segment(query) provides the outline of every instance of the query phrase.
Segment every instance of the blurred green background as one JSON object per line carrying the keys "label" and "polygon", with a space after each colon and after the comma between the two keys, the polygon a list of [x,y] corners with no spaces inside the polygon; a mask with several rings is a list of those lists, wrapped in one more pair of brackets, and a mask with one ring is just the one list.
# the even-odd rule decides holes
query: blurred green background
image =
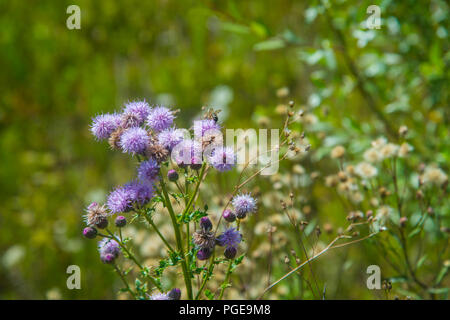
{"label": "blurred green background", "polygon": [[[49,298],[96,299],[114,298],[118,280],[113,271],[100,263],[95,245],[81,237],[83,207],[92,200],[102,201],[114,184],[126,182],[134,170],[127,157],[95,142],[88,129],[91,117],[99,113],[118,110],[129,100],[144,98],[151,103],[163,103],[180,108],[179,123],[187,125],[200,111],[202,104],[222,108],[221,118],[229,128],[255,127],[259,116],[273,116],[279,100],[275,92],[282,87],[289,88],[290,98],[335,126],[339,141],[349,141],[364,133],[368,139],[397,130],[400,123],[414,129],[413,140],[425,159],[437,161],[448,170],[449,68],[450,57],[448,36],[449,7],[446,1],[333,1],[326,12],[320,1],[74,1],[0,1],[0,202],[0,299],[45,299]],[[362,24],[368,16],[365,9],[372,3],[381,6],[382,28],[368,31]],[[72,264],[80,265],[82,272],[82,290],[67,290],[65,269]],[[66,7],[75,3],[81,7],[81,30],[68,30]],[[341,298],[355,298],[349,285],[341,291]],[[367,84],[359,88],[359,77]]]}

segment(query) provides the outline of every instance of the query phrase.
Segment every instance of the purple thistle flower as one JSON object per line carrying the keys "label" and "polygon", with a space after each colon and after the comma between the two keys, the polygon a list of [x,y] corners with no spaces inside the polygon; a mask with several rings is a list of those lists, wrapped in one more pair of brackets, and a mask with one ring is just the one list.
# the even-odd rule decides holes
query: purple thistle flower
{"label": "purple thistle flower", "polygon": [[230,247],[234,247],[235,248],[238,246],[242,239],[242,235],[234,228],[227,228],[222,234],[217,237],[217,241],[220,246]]}
{"label": "purple thistle flower", "polygon": [[118,242],[112,239],[108,238],[103,238],[102,240],[98,242],[98,248],[102,262],[108,263],[112,262],[111,259],[113,260],[119,256],[121,250]]}
{"label": "purple thistle flower", "polygon": [[256,200],[249,194],[239,194],[233,198],[232,203],[235,209],[236,215],[239,218],[244,218],[247,214],[248,213],[254,212],[256,209]]}
{"label": "purple thistle flower", "polygon": [[153,196],[154,192],[153,188],[151,184],[136,182],[138,181],[132,181],[124,186],[129,198],[130,203],[136,203],[139,205],[143,205],[149,202]]}
{"label": "purple thistle flower", "polygon": [[97,230],[95,228],[91,227],[85,227],[83,231],[83,235],[88,239],[92,239],[96,237],[97,235]]}
{"label": "purple thistle flower", "polygon": [[172,300],[169,296],[168,294],[164,293],[158,293],[154,294],[150,296],[150,300]]}
{"label": "purple thistle flower", "polygon": [[172,126],[175,117],[172,111],[165,107],[161,106],[153,109],[150,113],[147,118],[147,125],[155,131],[159,132],[168,128]]}
{"label": "purple thistle flower", "polygon": [[132,208],[131,204],[131,200],[130,193],[128,189],[122,186],[120,186],[113,190],[109,195],[107,201],[107,205],[111,212],[114,213],[119,213],[128,211]]}
{"label": "purple thistle flower", "polygon": [[144,152],[150,143],[150,138],[146,130],[139,127],[133,127],[126,130],[121,136],[119,144],[123,151],[132,154],[139,154]]}
{"label": "purple thistle flower", "polygon": [[221,172],[227,171],[231,169],[234,165],[236,161],[236,156],[233,150],[233,148],[229,147],[219,147],[213,150],[213,152],[209,159],[210,164],[216,169]]}
{"label": "purple thistle flower", "polygon": [[167,293],[168,297],[172,300],[180,300],[181,296],[181,290],[178,288],[174,288]]}
{"label": "purple thistle flower", "polygon": [[221,130],[221,126],[213,120],[209,119],[203,119],[205,120],[200,120],[194,121],[194,127],[193,125],[194,130],[194,134],[196,138],[196,139],[200,139],[202,137],[207,133],[211,133],[212,134],[216,132]]}
{"label": "purple thistle flower", "polygon": [[135,116],[138,120],[139,122],[138,126],[139,125],[143,124],[146,119],[150,113],[152,109],[146,101],[133,101],[127,103],[123,111],[124,114],[131,114]]}
{"label": "purple thistle flower", "polygon": [[93,118],[90,130],[97,140],[107,139],[113,131],[119,127],[121,120],[120,115],[116,114],[103,114],[97,116]]}
{"label": "purple thistle flower", "polygon": [[141,162],[139,167],[138,170],[138,177],[141,181],[146,182],[151,182],[157,178],[160,168],[160,167],[157,161],[151,158],[150,159],[145,161]]}
{"label": "purple thistle flower", "polygon": [[183,140],[183,131],[179,129],[173,128],[169,128],[162,131],[158,134],[158,141],[160,145],[161,145],[170,151],[179,143]]}

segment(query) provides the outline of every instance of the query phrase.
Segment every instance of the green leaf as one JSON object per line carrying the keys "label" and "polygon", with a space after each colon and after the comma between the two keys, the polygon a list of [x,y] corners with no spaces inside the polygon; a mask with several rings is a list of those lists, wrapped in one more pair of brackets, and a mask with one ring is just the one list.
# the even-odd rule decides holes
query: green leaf
{"label": "green leaf", "polygon": [[281,39],[277,38],[273,38],[255,44],[252,48],[256,51],[266,51],[280,49],[285,47],[285,41]]}
{"label": "green leaf", "polygon": [[214,294],[208,289],[207,288],[204,292],[205,295],[209,300],[213,300],[214,298]]}

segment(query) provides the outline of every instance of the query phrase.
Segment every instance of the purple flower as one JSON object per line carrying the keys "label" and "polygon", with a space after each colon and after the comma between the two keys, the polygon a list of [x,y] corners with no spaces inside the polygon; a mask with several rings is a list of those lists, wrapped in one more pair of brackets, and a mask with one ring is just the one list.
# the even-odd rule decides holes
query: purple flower
{"label": "purple flower", "polygon": [[120,246],[118,242],[112,239],[108,238],[103,238],[102,240],[98,242],[98,248],[100,255],[101,260],[105,263],[110,263],[119,256],[120,252]]}
{"label": "purple flower", "polygon": [[119,127],[121,119],[120,115],[116,114],[103,114],[97,116],[93,118],[90,130],[97,140],[107,139],[113,131]]}
{"label": "purple flower", "polygon": [[236,215],[238,218],[242,218],[246,216],[248,212],[249,213],[254,212],[256,209],[256,200],[249,194],[239,194],[233,198],[232,203],[235,209]]}
{"label": "purple flower", "polygon": [[127,103],[123,111],[124,114],[131,114],[135,116],[138,120],[139,122],[138,126],[139,125],[143,124],[146,119],[150,113],[152,109],[146,101],[133,101]]}
{"label": "purple flower", "polygon": [[169,294],[161,293],[158,293],[154,294],[150,296],[150,300],[173,300],[167,295]]}
{"label": "purple flower", "polygon": [[152,158],[149,158],[151,159],[141,162],[139,167],[138,170],[138,177],[141,181],[146,182],[152,182],[158,175],[160,168],[160,167],[157,161]]}
{"label": "purple flower", "polygon": [[167,293],[168,297],[172,300],[180,300],[181,296],[181,290],[178,288],[174,288]]}
{"label": "purple flower", "polygon": [[227,228],[222,234],[217,237],[218,245],[223,246],[228,247],[226,248],[232,247],[236,248],[238,246],[242,239],[242,235],[234,228]]}
{"label": "purple flower", "polygon": [[146,130],[139,127],[133,127],[126,130],[121,136],[119,144],[123,151],[131,154],[142,153],[145,151],[150,142],[150,138]]}
{"label": "purple flower", "polygon": [[210,164],[216,169],[221,172],[227,171],[231,169],[234,165],[236,161],[236,156],[233,150],[233,148],[229,147],[219,147],[213,150],[213,152],[209,159]]}
{"label": "purple flower", "polygon": [[149,202],[153,196],[154,192],[152,185],[146,183],[142,183],[134,181],[132,181],[124,186],[125,189],[128,195],[129,199],[131,203],[135,203],[139,205],[143,205]]}
{"label": "purple flower", "polygon": [[200,260],[207,260],[212,254],[212,250],[208,248],[201,248],[197,253],[197,259]]}
{"label": "purple flower", "polygon": [[111,212],[114,213],[119,213],[129,211],[132,207],[131,199],[129,190],[127,188],[120,186],[113,190],[109,195],[107,201],[107,205]]}
{"label": "purple flower", "polygon": [[158,132],[166,129],[172,126],[175,117],[172,111],[165,107],[161,106],[153,109],[150,113],[147,118],[147,123],[153,130]]}
{"label": "purple flower", "polygon": [[171,151],[173,147],[174,147],[183,140],[183,131],[179,129],[173,128],[169,128],[162,131],[158,134],[158,140],[159,144]]}
{"label": "purple flower", "polygon": [[199,139],[205,135],[205,133],[210,133],[212,134],[216,132],[221,130],[221,126],[213,120],[209,119],[203,119],[205,120],[200,120],[194,121],[194,134],[197,140],[198,139]]}

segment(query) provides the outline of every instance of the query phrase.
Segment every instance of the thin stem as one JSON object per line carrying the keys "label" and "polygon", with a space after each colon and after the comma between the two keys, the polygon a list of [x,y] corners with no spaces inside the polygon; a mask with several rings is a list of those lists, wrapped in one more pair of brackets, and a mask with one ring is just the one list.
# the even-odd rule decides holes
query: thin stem
{"label": "thin stem", "polygon": [[161,233],[155,224],[152,219],[145,214],[144,215],[144,216],[147,221],[154,229],[160,238],[164,243],[170,251],[175,252],[175,251],[165,238]]}
{"label": "thin stem", "polygon": [[127,290],[132,296],[135,300],[137,298],[135,294],[130,287],[123,274],[117,265],[114,263],[113,265],[115,270],[120,277],[125,286]]}

